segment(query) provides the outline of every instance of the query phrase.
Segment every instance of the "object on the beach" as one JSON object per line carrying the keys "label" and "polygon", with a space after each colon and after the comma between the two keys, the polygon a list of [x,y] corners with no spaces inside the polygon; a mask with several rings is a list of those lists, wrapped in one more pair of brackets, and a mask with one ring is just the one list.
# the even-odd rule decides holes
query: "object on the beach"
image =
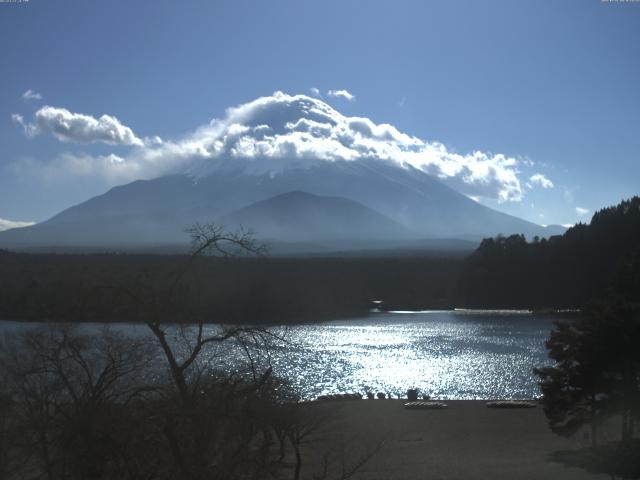
{"label": "object on the beach", "polygon": [[518,400],[507,400],[503,401],[491,401],[486,403],[487,408],[534,408],[537,406],[535,402],[530,401]]}
{"label": "object on the beach", "polygon": [[408,389],[407,392],[407,399],[410,401],[417,401],[418,399],[418,389]]}
{"label": "object on the beach", "polygon": [[370,392],[366,392],[367,399],[373,400],[375,397],[373,393],[373,392],[368,391]]}
{"label": "object on the beach", "polygon": [[416,401],[412,402],[408,402],[403,405],[407,409],[418,409],[422,410],[422,409],[426,410],[433,409],[444,409],[448,408],[448,405],[442,402],[436,402],[428,401],[430,402],[422,401]]}
{"label": "object on the beach", "polygon": [[386,396],[385,393],[381,392],[378,392],[376,396],[377,396],[378,399],[385,399]]}
{"label": "object on the beach", "polygon": [[359,393],[346,393],[342,394],[322,395],[317,397],[317,401],[343,400],[361,400],[363,396]]}

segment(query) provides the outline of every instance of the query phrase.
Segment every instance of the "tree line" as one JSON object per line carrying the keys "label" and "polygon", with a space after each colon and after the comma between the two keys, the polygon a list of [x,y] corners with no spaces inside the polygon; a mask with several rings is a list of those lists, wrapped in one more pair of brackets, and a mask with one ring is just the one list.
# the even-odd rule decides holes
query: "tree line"
{"label": "tree line", "polygon": [[[577,224],[563,235],[529,242],[521,235],[485,239],[467,259],[454,256],[404,256],[308,258],[248,257],[198,257],[193,268],[194,274],[185,279],[180,301],[200,309],[212,322],[261,324],[310,322],[366,315],[375,300],[383,300],[386,309],[507,308],[558,309],[579,308],[606,291],[625,257],[640,249],[640,197],[635,197],[595,213],[589,225]],[[0,250],[0,317],[21,320],[106,321],[136,321],[135,308],[121,295],[125,286],[144,284],[159,294],[168,287],[166,280],[184,264],[185,255],[79,254],[26,254]]]}
{"label": "tree line", "polygon": [[507,308],[581,308],[591,300],[604,294],[628,256],[636,254],[640,246],[640,197],[634,197],[615,206],[602,209],[594,214],[590,224],[577,224],[562,235],[543,239],[535,238],[529,243],[523,235],[500,236],[483,240],[478,249],[465,260],[457,285],[455,303],[468,307]]}
{"label": "tree line", "polygon": [[[539,382],[544,410],[552,431],[564,436],[572,436],[588,427],[591,444],[590,448],[580,451],[558,453],[557,459],[570,465],[580,466],[599,473],[607,473],[613,478],[640,478],[640,442],[637,438],[636,424],[640,418],[640,311],[640,246],[638,231],[640,224],[640,200],[636,197],[617,206],[597,212],[589,227],[581,227],[566,240],[576,251],[591,254],[603,249],[603,254],[593,258],[583,272],[600,275],[598,279],[586,278],[585,283],[592,291],[593,298],[584,303],[580,316],[570,321],[557,321],[546,344],[552,365],[535,369]],[[611,427],[618,423],[618,435],[611,434]]]}
{"label": "tree line", "polygon": [[[367,315],[373,300],[383,299],[387,309],[451,308],[450,300],[461,263],[459,258],[439,257],[317,258],[279,258],[266,256],[259,257],[199,257],[195,259],[188,275],[182,279],[181,290],[174,293],[175,303],[197,310],[211,322],[238,324],[282,324],[321,321]],[[87,321],[102,322],[139,321],[138,306],[123,293],[128,289],[142,285],[159,296],[165,294],[175,273],[182,268],[187,257],[183,255],[78,254],[33,254],[0,252],[0,318],[31,321],[48,320],[72,322]]]}

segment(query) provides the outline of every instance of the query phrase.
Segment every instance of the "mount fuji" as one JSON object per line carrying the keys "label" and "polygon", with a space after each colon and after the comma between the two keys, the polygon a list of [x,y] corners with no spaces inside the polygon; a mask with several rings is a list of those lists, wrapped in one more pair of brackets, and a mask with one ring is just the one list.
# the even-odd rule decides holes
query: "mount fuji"
{"label": "mount fuji", "polygon": [[[0,248],[64,247],[86,248],[155,247],[185,244],[189,239],[184,230],[196,222],[218,222],[231,229],[241,227],[254,230],[258,239],[283,245],[294,244],[308,250],[382,248],[409,245],[418,246],[430,239],[464,239],[477,241],[482,237],[516,233],[545,236],[559,232],[486,207],[446,184],[443,180],[451,171],[455,157],[443,155],[434,158],[434,146],[399,132],[388,124],[377,125],[367,119],[344,116],[319,99],[298,95],[275,94],[229,110],[223,120],[217,120],[180,141],[162,143],[137,150],[121,163],[148,165],[151,158],[165,167],[156,177],[127,183],[65,210],[40,224],[0,232]],[[472,178],[468,164],[463,166],[459,178]]]}

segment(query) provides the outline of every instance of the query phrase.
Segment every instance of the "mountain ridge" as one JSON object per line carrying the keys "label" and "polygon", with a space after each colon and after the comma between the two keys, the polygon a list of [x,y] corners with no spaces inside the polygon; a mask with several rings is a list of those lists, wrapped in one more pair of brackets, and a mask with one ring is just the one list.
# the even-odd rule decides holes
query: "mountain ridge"
{"label": "mountain ridge", "polygon": [[[185,229],[196,222],[209,221],[218,222],[242,208],[291,192],[302,191],[309,195],[340,198],[360,204],[365,210],[359,212],[366,217],[365,211],[373,211],[397,225],[394,230],[413,233],[404,236],[418,240],[428,238],[457,238],[475,240],[499,234],[523,233],[528,236],[548,236],[547,230],[543,227],[489,208],[455,191],[427,173],[409,166],[400,166],[380,161],[322,161],[303,167],[258,174],[246,171],[250,164],[237,160],[224,162],[226,166],[207,176],[198,177],[185,173],[168,175],[149,180],[140,180],[119,186],[63,211],[42,223],[27,227],[0,232],[0,247],[25,247],[54,245],[115,246],[126,244],[155,246],[186,242]],[[390,226],[377,233],[372,228],[363,228],[363,235],[351,234],[353,238],[371,236],[371,241],[382,241],[390,239],[383,231],[394,228]],[[325,215],[325,223],[331,222],[330,216]],[[287,242],[288,238],[275,238]],[[324,230],[319,226],[317,232]]]}

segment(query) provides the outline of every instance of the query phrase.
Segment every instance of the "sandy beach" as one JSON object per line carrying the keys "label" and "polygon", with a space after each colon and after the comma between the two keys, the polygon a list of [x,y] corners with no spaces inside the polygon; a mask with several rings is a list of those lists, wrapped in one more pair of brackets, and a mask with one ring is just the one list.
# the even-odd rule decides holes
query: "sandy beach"
{"label": "sandy beach", "polygon": [[[589,441],[580,434],[579,438],[567,439],[557,436],[549,430],[542,408],[520,409],[487,409],[485,401],[446,401],[448,408],[443,410],[406,410],[401,400],[329,401],[321,407],[330,419],[323,423],[322,434],[305,444],[305,452],[318,452],[315,465],[306,464],[302,470],[303,478],[313,478],[323,467],[320,453],[329,449],[334,450],[333,463],[345,462],[339,469],[348,471],[360,459],[372,452],[369,459],[352,478],[372,480],[377,479],[409,480],[424,479],[468,480],[535,479],[580,479],[609,478],[603,475],[595,475],[581,469],[567,467],[550,459],[553,452],[586,447]],[[339,478],[339,472],[334,472],[326,478]]]}

